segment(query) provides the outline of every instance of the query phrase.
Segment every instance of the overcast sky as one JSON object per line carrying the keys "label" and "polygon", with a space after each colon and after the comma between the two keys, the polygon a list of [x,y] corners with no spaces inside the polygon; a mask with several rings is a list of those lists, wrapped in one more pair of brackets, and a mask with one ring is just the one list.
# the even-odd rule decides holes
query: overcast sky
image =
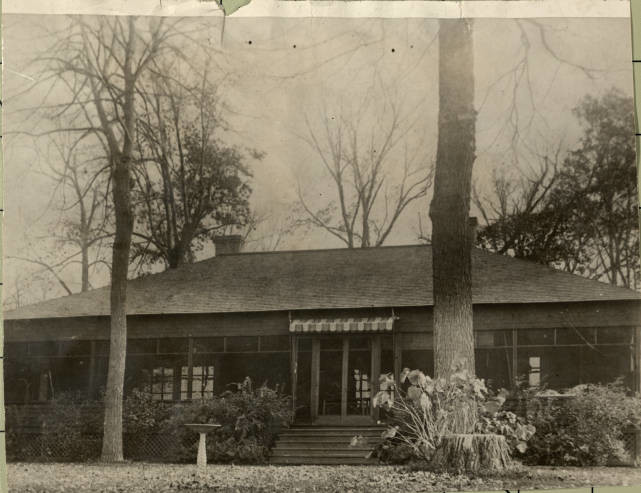
{"label": "overcast sky", "polygon": [[[258,211],[267,211],[275,217],[285,217],[296,205],[298,185],[312,204],[321,206],[333,191],[318,157],[302,139],[306,118],[312,126],[321,125],[323,115],[344,115],[368,102],[362,129],[364,135],[387,123],[382,102],[385,97],[393,97],[414,124],[403,141],[403,146],[418,152],[425,166],[432,165],[436,149],[438,21],[419,19],[227,19],[221,46],[220,19],[210,18],[202,35],[210,45],[222,82],[222,94],[231,111],[226,116],[232,130],[222,136],[231,144],[247,146],[265,152],[265,160],[254,165],[252,206]],[[629,19],[547,19],[538,21],[482,20],[474,22],[476,101],[478,111],[475,179],[482,190],[493,170],[502,166],[514,172],[517,159],[523,168],[535,152],[544,153],[556,148],[562,140],[565,150],[574,147],[581,131],[571,111],[585,94],[598,96],[613,86],[632,96]],[[38,76],[29,60],[52,44],[55,35],[43,35],[42,25],[53,31],[64,25],[64,19],[56,16],[5,16],[4,23],[5,235],[4,256],[51,255],[52,245],[43,238],[59,224],[60,213],[50,201],[53,183],[38,173],[46,156],[46,142],[11,134],[16,130],[45,128],[48,124],[39,115],[20,111],[45,96],[45,84],[29,94],[15,96]],[[427,218],[429,196],[407,208],[386,244],[416,244],[419,212]],[[320,231],[295,234],[280,246],[289,249],[330,248],[343,246],[328,234]],[[4,276],[7,295],[11,295],[12,283],[36,267],[6,259]],[[71,285],[78,288],[79,274],[71,271],[64,274]],[[518,118],[519,140],[514,144],[514,118]],[[54,289],[37,297],[63,294]],[[543,47],[541,32],[551,50]],[[512,111],[515,100],[518,116]],[[194,25],[203,21],[189,20]]]}

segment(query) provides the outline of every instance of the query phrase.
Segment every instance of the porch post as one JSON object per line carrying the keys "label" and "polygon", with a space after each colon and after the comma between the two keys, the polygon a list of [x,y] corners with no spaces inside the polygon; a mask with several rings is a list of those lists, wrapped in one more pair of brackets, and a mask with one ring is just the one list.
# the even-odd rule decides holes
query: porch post
{"label": "porch post", "polygon": [[188,339],[188,370],[187,393],[187,399],[191,401],[193,394],[193,362],[194,346],[194,342],[193,337],[190,336]]}
{"label": "porch post", "polygon": [[378,421],[379,415],[379,408],[372,405],[374,397],[378,391],[381,366],[381,338],[380,334],[376,334],[372,339],[371,354],[371,371],[370,394],[370,400],[371,414],[374,421]]}
{"label": "porch post", "polygon": [[[634,380],[635,392],[641,392],[641,326],[635,327],[634,340]],[[641,461],[641,432],[637,431],[635,434],[635,461],[637,462]]]}
{"label": "porch post", "polygon": [[512,329],[512,380],[511,384],[512,390],[517,390],[518,370],[518,354],[517,350],[518,336],[518,329]]}
{"label": "porch post", "polygon": [[182,370],[182,365],[178,363],[174,363],[173,367],[172,388],[172,400],[177,401],[181,400]]}
{"label": "porch post", "polygon": [[318,415],[319,399],[319,388],[320,366],[320,339],[315,336],[312,340],[311,369],[311,396],[310,400],[311,406],[310,415],[313,423],[317,419]]}
{"label": "porch post", "polygon": [[634,338],[634,388],[635,392],[641,392],[641,326],[637,326],[635,329]]}
{"label": "porch post", "polygon": [[89,399],[93,399],[95,392],[95,385],[96,347],[96,341],[91,339],[90,346],[89,374],[88,386],[87,390]]}
{"label": "porch post", "polygon": [[341,422],[343,422],[347,415],[347,407],[349,376],[348,372],[349,358],[349,337],[343,337],[342,354],[341,379]]}
{"label": "porch post", "polygon": [[394,366],[394,381],[399,385],[400,376],[402,369],[402,334],[394,332],[393,337],[393,344]]}
{"label": "porch post", "polygon": [[295,419],[296,410],[297,392],[297,380],[298,358],[298,346],[297,339],[295,335],[290,335],[290,380],[292,401],[292,405],[293,419]]}

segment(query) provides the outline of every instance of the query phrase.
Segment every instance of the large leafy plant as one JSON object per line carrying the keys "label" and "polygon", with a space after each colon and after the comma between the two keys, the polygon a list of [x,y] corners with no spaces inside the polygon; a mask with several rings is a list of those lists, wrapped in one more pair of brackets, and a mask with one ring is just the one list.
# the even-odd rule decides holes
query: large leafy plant
{"label": "large leafy plant", "polygon": [[412,451],[414,457],[430,461],[441,444],[443,437],[460,433],[495,434],[504,435],[511,449],[522,453],[527,449],[527,441],[534,435],[535,428],[511,413],[501,410],[508,393],[503,390],[494,395],[486,386],[483,380],[463,370],[456,371],[447,379],[441,378],[433,379],[419,370],[405,369],[401,373],[398,385],[391,374],[382,374],[379,381],[380,389],[372,404],[387,411],[389,426],[383,434],[384,442],[373,452],[380,457],[393,456],[389,449],[395,446]]}

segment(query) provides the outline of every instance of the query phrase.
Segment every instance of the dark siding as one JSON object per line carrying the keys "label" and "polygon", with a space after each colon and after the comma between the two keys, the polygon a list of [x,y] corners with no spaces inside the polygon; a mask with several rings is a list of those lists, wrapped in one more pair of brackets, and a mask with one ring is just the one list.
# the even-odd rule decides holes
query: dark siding
{"label": "dark siding", "polygon": [[[634,326],[641,325],[641,304],[634,302],[584,302],[568,304],[561,303],[555,304],[498,305],[478,305],[474,307],[474,329],[480,330],[580,327],[603,327]],[[399,318],[395,325],[397,332],[420,332],[433,330],[431,307],[417,307],[415,308],[399,308],[394,311]]]}
{"label": "dark siding", "polygon": [[[478,330],[578,327],[608,327],[641,325],[641,304],[635,301],[634,302],[590,302],[566,304],[494,305],[478,305],[474,307],[474,327]],[[129,316],[129,338],[160,337],[193,337],[247,335],[287,335],[289,328],[289,315],[287,311],[251,313]],[[21,320],[5,320],[5,341],[19,341],[67,339],[108,339],[108,317],[81,317],[75,318]],[[398,318],[395,324],[395,331],[405,333],[432,331],[432,307],[405,307],[395,309],[394,313]],[[292,316],[312,318],[328,317],[384,316],[392,313],[392,309],[363,309],[354,310],[334,310],[292,313]]]}
{"label": "dark siding", "polygon": [[[289,327],[287,312],[272,312],[268,313],[201,315],[161,315],[128,317],[128,338],[163,337],[193,337],[247,335],[287,335]],[[80,339],[108,339],[109,327],[108,317],[84,317],[75,319],[43,319],[5,322],[5,340],[12,341],[48,340],[75,338]]]}

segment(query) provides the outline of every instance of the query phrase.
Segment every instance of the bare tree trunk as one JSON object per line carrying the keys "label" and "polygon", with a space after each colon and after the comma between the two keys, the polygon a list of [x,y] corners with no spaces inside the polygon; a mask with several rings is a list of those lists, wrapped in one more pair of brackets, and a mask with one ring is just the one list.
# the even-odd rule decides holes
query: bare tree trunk
{"label": "bare tree trunk", "polygon": [[102,452],[102,460],[106,462],[117,462],[123,460],[122,432],[122,415],[127,333],[126,308],[126,294],[130,247],[133,225],[133,217],[131,212],[129,183],[130,171],[130,159],[123,156],[114,162],[113,183],[113,199],[116,222],[116,227],[112,259],[111,292],[110,350],[105,400],[104,430]]}
{"label": "bare tree trunk", "polygon": [[124,133],[121,153],[116,154],[112,153],[112,194],[115,217],[115,233],[112,257],[111,286],[110,298],[111,306],[110,329],[110,350],[105,401],[104,430],[101,459],[106,462],[118,462],[123,460],[122,417],[127,337],[127,281],[133,226],[133,213],[131,205],[131,169],[133,150],[133,137],[135,133],[135,110],[134,103],[136,78],[134,74],[132,58],[135,51],[136,36],[134,18],[130,17],[128,21],[128,37],[123,68],[124,81],[123,102]]}
{"label": "bare tree trunk", "polygon": [[439,43],[439,99],[438,138],[434,194],[430,209],[432,224],[435,361],[435,373],[437,377],[448,377],[458,368],[475,373],[472,301],[471,258],[472,238],[469,226],[469,216],[472,170],[475,158],[475,125],[472,23],[467,19],[440,20]]}
{"label": "bare tree trunk", "polygon": [[89,249],[87,245],[86,240],[83,244],[81,254],[82,269],[81,286],[81,291],[85,292],[89,290]]}

